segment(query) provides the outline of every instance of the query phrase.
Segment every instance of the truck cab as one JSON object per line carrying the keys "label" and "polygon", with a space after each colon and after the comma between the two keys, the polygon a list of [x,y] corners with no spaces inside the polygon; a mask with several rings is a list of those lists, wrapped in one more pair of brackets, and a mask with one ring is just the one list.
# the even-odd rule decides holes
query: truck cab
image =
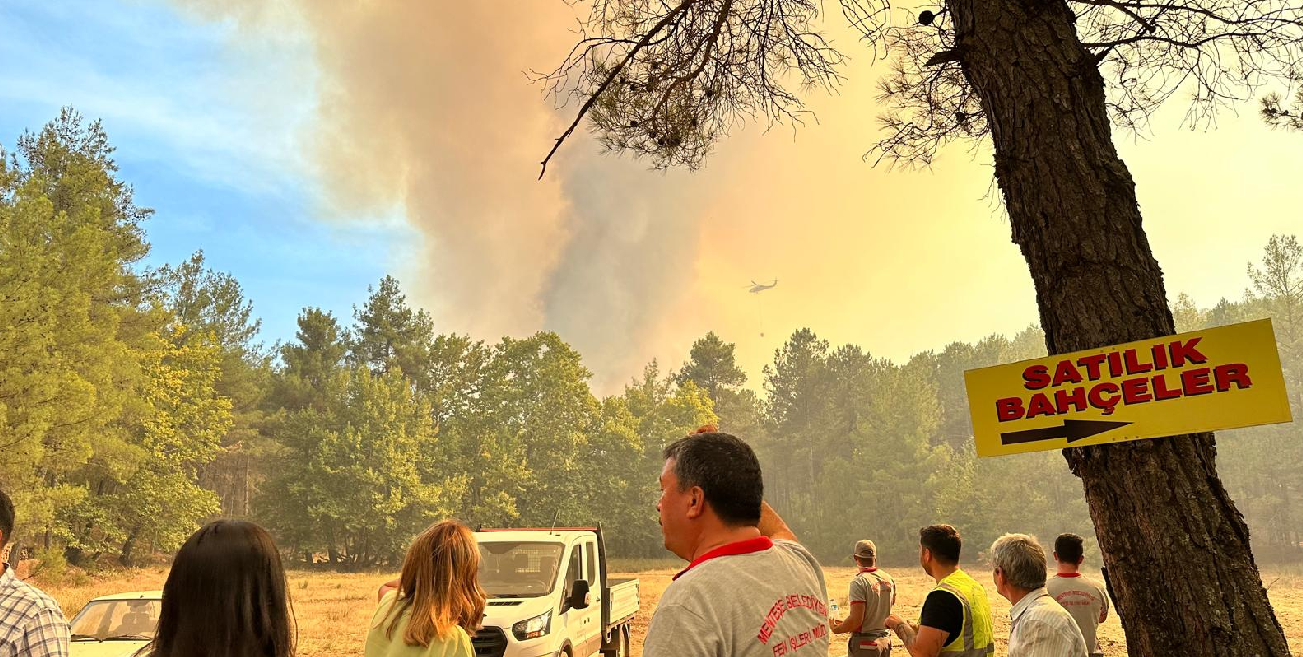
{"label": "truck cab", "polygon": [[611,581],[607,572],[605,551],[600,528],[574,528],[483,530],[475,533],[482,555],[479,579],[488,596],[485,618],[473,641],[477,657],[541,657],[545,656],[588,657],[624,657],[628,655],[630,622],[638,610],[637,579]]}

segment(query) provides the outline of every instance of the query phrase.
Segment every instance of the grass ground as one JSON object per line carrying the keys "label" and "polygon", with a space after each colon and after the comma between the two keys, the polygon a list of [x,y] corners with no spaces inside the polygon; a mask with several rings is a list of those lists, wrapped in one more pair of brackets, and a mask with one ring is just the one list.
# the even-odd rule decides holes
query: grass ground
{"label": "grass ground", "polygon": [[[361,654],[364,634],[373,613],[376,588],[392,575],[380,574],[342,574],[311,572],[290,572],[290,583],[293,602],[299,625],[299,657],[354,657]],[[166,577],[165,569],[155,568],[118,573],[78,584],[54,585],[43,587],[59,601],[68,615],[74,615],[89,599],[112,593],[160,589]],[[1303,571],[1297,568],[1264,569],[1264,580],[1278,617],[1287,634],[1292,652],[1303,655]],[[634,622],[634,657],[640,656],[642,642],[655,604],[671,581],[676,569],[666,562],[619,562],[614,565],[623,570],[635,570],[631,566],[650,569],[621,575],[639,577],[642,608]],[[896,611],[906,618],[917,618],[922,601],[932,586],[930,581],[918,568],[893,570],[899,586]],[[1121,656],[1126,654],[1123,632],[1116,616],[1111,616],[1098,631],[1105,655]],[[995,623],[998,655],[1003,655],[1009,627],[1008,616],[1009,604],[988,586]],[[844,604],[847,588],[855,570],[850,568],[829,568],[825,571],[831,594]],[[844,655],[844,636],[834,640],[830,655]],[[988,573],[982,571],[973,573],[983,583],[987,582]]]}

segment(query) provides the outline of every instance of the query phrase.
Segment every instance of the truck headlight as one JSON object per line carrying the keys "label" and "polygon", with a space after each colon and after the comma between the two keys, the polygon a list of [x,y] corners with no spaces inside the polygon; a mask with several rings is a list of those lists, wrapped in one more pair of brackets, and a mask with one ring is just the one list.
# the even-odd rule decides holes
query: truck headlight
{"label": "truck headlight", "polygon": [[523,641],[544,636],[548,634],[550,630],[550,622],[552,615],[552,609],[542,614],[516,623],[512,627],[512,631],[517,640]]}

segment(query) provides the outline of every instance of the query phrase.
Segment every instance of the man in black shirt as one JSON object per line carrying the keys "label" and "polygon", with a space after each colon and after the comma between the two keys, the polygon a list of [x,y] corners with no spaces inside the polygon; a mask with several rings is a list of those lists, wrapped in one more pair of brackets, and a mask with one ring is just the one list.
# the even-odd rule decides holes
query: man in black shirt
{"label": "man in black shirt", "polygon": [[934,525],[920,529],[920,565],[937,582],[937,586],[925,599],[918,624],[911,624],[893,613],[884,624],[896,632],[911,657],[983,657],[994,653],[992,621],[988,600],[983,587],[959,567],[961,541],[958,531],[948,525]]}
{"label": "man in black shirt", "polygon": [[921,610],[919,623],[920,627],[934,628],[942,633],[947,637],[945,643],[949,643],[949,638],[957,636],[961,632],[963,621],[963,607],[955,596],[939,590],[933,590],[928,595]]}

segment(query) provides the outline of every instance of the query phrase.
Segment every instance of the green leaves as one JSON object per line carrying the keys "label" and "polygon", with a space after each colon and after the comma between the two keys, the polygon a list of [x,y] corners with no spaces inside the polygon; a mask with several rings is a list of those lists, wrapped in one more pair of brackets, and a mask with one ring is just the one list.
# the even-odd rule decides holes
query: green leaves
{"label": "green leaves", "polygon": [[273,459],[274,473],[267,483],[263,503],[268,518],[297,549],[330,552],[351,565],[361,567],[394,560],[405,542],[427,525],[448,515],[464,481],[461,476],[440,470],[448,455],[436,432],[429,407],[399,370],[375,375],[365,367],[357,366],[337,371],[319,391],[320,402],[285,414],[274,425],[273,436],[282,447]]}
{"label": "green leaves", "polygon": [[221,356],[211,339],[190,339],[187,326],[148,298],[147,283],[133,267],[148,251],[139,225],[151,212],[134,205],[130,186],[117,179],[106,135],[98,122],[86,123],[69,109],[37,133],[21,136],[15,158],[0,177],[0,355],[0,433],[8,444],[0,477],[10,489],[22,489],[27,531],[62,539],[80,555],[116,550],[125,561],[140,542],[170,550],[202,518],[216,511],[213,494],[197,485],[197,470],[216,455],[220,438],[231,425],[231,403],[216,392]]}

